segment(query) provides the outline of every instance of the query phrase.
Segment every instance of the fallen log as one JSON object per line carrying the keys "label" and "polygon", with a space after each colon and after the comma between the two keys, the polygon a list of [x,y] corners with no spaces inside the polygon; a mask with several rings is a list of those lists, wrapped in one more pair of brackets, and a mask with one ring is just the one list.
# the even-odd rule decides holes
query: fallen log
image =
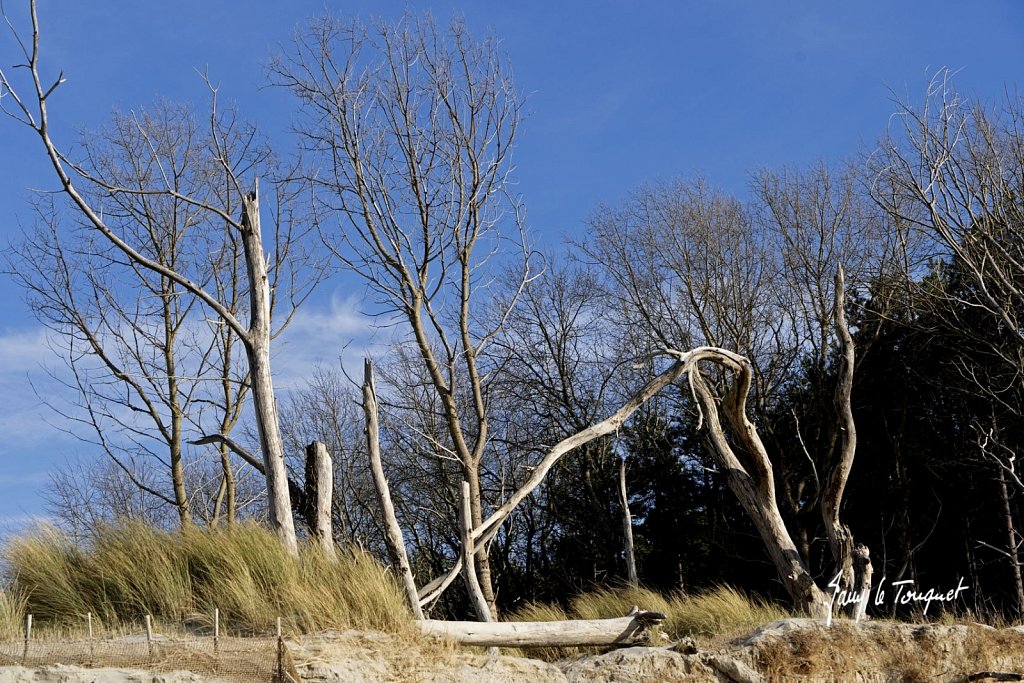
{"label": "fallen log", "polygon": [[648,630],[661,624],[666,616],[660,612],[638,611],[628,616],[608,619],[531,622],[485,622],[422,620],[416,622],[424,634],[455,640],[459,644],[492,647],[547,647],[630,645],[647,641]]}

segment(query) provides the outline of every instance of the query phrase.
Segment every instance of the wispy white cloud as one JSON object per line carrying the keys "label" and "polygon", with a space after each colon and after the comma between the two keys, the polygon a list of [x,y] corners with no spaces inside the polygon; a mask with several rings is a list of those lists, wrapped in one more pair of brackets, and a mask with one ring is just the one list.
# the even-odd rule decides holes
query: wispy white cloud
{"label": "wispy white cloud", "polygon": [[354,367],[367,355],[375,355],[394,337],[391,329],[377,327],[373,318],[361,311],[358,297],[336,295],[317,305],[308,305],[298,312],[290,325],[277,341],[272,353],[272,360],[276,386],[280,389],[298,388],[304,385],[317,365],[334,365],[344,361],[346,367]]}
{"label": "wispy white cloud", "polygon": [[54,379],[51,372],[60,362],[51,348],[49,332],[41,326],[0,333],[0,405],[5,407],[0,413],[0,433],[4,434],[0,446],[0,454],[4,459],[21,451],[30,450],[64,441],[67,437],[49,424],[48,418],[53,413],[45,406],[45,401],[66,393],[68,389]]}

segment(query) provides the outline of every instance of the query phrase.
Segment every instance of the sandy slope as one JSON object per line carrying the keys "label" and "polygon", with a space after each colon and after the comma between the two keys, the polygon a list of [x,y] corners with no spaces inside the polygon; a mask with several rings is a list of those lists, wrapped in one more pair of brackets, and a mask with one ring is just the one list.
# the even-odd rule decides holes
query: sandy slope
{"label": "sandy slope", "polygon": [[[751,635],[714,648],[694,649],[692,641],[672,647],[634,647],[553,663],[513,656],[491,656],[424,639],[365,632],[348,632],[309,636],[288,644],[297,672],[303,681],[322,683],[357,681],[380,683],[399,681],[443,683],[491,682],[495,683],[658,682],[717,683],[721,682],[760,683],[764,681],[859,681],[924,680],[944,682],[971,680],[1024,680],[1024,628],[998,630],[976,625],[913,625],[879,621],[860,624],[838,622],[826,630],[819,622],[793,619],[767,625]],[[218,680],[186,672],[159,674],[119,669],[84,670],[60,665],[36,669],[16,667],[0,668],[0,683],[186,683]]]}

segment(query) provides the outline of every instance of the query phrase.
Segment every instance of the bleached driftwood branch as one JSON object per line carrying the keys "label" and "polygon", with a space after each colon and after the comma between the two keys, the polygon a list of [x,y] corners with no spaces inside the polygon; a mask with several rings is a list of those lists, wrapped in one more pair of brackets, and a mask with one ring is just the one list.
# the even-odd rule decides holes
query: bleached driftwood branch
{"label": "bleached driftwood branch", "polygon": [[662,623],[666,616],[660,612],[638,611],[631,615],[620,618],[539,622],[484,622],[423,620],[416,622],[422,632],[428,635],[451,639],[464,645],[495,647],[546,647],[627,645],[644,642],[648,639],[649,631]]}

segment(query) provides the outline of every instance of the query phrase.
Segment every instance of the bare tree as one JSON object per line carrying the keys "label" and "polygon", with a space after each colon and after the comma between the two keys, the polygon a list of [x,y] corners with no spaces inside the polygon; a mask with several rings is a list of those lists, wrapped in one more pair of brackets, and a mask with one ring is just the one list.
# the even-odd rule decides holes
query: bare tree
{"label": "bare tree", "polygon": [[[882,220],[871,208],[859,185],[859,170],[851,165],[834,172],[821,162],[804,172],[763,170],[755,176],[757,212],[779,257],[776,292],[781,304],[794,310],[791,330],[779,341],[800,354],[804,379],[812,389],[810,393],[828,407],[818,415],[799,415],[797,406],[791,406],[799,449],[791,449],[778,482],[795,517],[804,561],[809,561],[809,514],[819,509],[828,539],[841,591],[854,591],[865,578],[854,570],[854,556],[861,558],[864,571],[869,571],[867,547],[856,547],[850,528],[839,518],[844,492],[855,458],[857,440],[851,400],[856,354],[847,321],[846,273],[856,288],[874,287],[878,312],[884,314],[886,288],[878,286],[892,269],[894,246]],[[772,435],[780,458],[787,450],[779,442],[790,436],[788,431],[782,437]],[[865,607],[865,603],[851,603],[849,612]],[[862,347],[868,343],[868,334],[860,335]],[[832,393],[831,406],[825,399]]]}
{"label": "bare tree", "polygon": [[[306,115],[301,134],[307,146],[316,152],[324,165],[314,180],[320,187],[319,194],[343,225],[324,233],[325,241],[340,262],[364,281],[386,314],[395,314],[404,324],[440,404],[446,433],[444,446],[458,461],[470,490],[468,517],[475,528],[481,524],[485,510],[480,471],[489,438],[487,379],[480,365],[480,354],[499,329],[504,313],[483,317],[490,262],[509,245],[520,262],[523,282],[528,278],[528,250],[523,239],[519,209],[509,190],[510,155],[521,116],[521,104],[493,39],[477,43],[458,20],[442,31],[429,19],[407,15],[395,24],[377,23],[370,32],[357,23],[346,23],[327,17],[314,22],[289,53],[278,57],[271,68],[275,82],[295,92]],[[479,545],[476,554],[481,589],[493,612],[494,594],[486,545]]]}
{"label": "bare tree", "polygon": [[[254,177],[251,192],[243,188],[243,177],[259,172],[243,159],[231,158],[232,142],[223,117],[218,114],[214,88],[208,142],[210,170],[219,174],[218,186],[237,199],[232,203],[223,202],[224,196],[208,183],[186,188],[175,186],[173,170],[161,159],[160,151],[147,128],[135,119],[140,156],[150,158],[152,176],[131,175],[111,176],[104,167],[71,160],[51,138],[48,100],[64,80],[63,74],[45,85],[40,67],[40,28],[35,1],[30,3],[32,28],[31,40],[26,43],[15,33],[29,76],[28,97],[18,93],[5,71],[0,71],[0,94],[5,102],[4,112],[36,132],[69,203],[88,227],[97,242],[103,242],[132,268],[153,273],[196,299],[234,332],[245,350],[269,498],[269,522],[285,546],[293,553],[297,551],[270,367],[271,309],[279,290],[273,287],[277,278],[268,270],[261,227],[258,186]],[[216,224],[239,240],[244,255],[248,324],[243,323],[229,305],[204,286],[205,263],[192,267],[173,267],[153,258],[120,221],[112,221],[100,206],[144,204],[160,199],[186,206],[197,215],[196,223]],[[275,250],[285,254],[301,237],[294,222],[281,226]],[[301,298],[309,288],[294,290]],[[284,275],[287,269],[277,268],[276,276]],[[87,189],[79,191],[79,182]]]}
{"label": "bare tree", "polygon": [[[951,313],[980,308],[1009,332],[1013,344],[980,335],[970,341],[981,344],[1017,372],[1023,364],[1019,347],[1024,346],[1024,246],[1019,238],[1019,226],[1024,216],[1024,107],[1019,99],[1008,98],[1000,110],[991,110],[956,93],[949,70],[942,70],[932,79],[921,106],[900,102],[895,122],[870,160],[874,177],[872,197],[906,233],[923,237],[922,256],[954,259],[971,287],[930,293],[947,297],[960,305],[948,308]],[[909,282],[919,281],[922,271],[907,272]],[[970,325],[961,324],[960,332],[971,335]]]}
{"label": "bare tree", "polygon": [[1007,484],[1008,480],[1020,491],[1024,491],[1024,482],[1017,471],[1016,462],[1016,453],[1002,442],[998,427],[998,420],[993,411],[992,424],[986,428],[974,424],[977,444],[984,460],[995,466],[1007,537],[1006,549],[994,548],[983,542],[980,543],[997,551],[1007,559],[1012,571],[1018,614],[1024,614],[1024,583],[1020,553],[1021,548],[1024,544],[1024,535],[1019,530],[1012,511],[1010,490]]}
{"label": "bare tree", "polygon": [[[802,513],[819,505],[832,539],[837,567],[851,567],[852,542],[838,515],[856,444],[849,396],[852,386],[853,344],[845,323],[845,288],[836,286],[836,270],[849,266],[862,283],[882,266],[887,253],[883,239],[856,196],[854,173],[834,177],[823,165],[806,174],[761,172],[756,178],[754,204],[745,205],[708,187],[703,181],[675,182],[641,188],[619,208],[601,208],[591,221],[592,235],[581,247],[604,270],[607,288],[628,326],[646,332],[650,343],[677,350],[702,346],[731,349],[732,358],[713,354],[694,391],[708,425],[711,450],[722,473],[756,524],[796,605],[817,611],[821,591],[808,584],[811,519],[800,520],[800,546],[795,546],[774,499],[779,485],[793,512]],[[809,366],[815,369],[806,379],[822,384],[836,382],[834,409],[817,420],[828,427],[815,439],[798,439],[803,447],[780,473],[773,466],[760,434],[755,440],[747,434],[746,407],[769,432],[769,443],[782,441],[770,432],[787,386]],[[710,415],[715,400],[720,401],[731,436]],[[830,365],[831,352],[839,347],[841,362],[833,380]],[[745,468],[741,477],[734,476],[734,446]],[[790,547],[798,548],[796,565],[789,556]],[[733,401],[738,391],[742,396],[742,411]]]}
{"label": "bare tree", "polygon": [[[117,464],[146,455],[166,463],[172,495],[149,486],[148,493],[177,507],[182,526],[191,522],[190,496],[186,489],[187,430],[203,429],[203,419],[216,420],[219,431],[227,433],[238,418],[247,385],[226,373],[237,372],[230,341],[222,328],[205,323],[196,298],[172,279],[124,260],[105,240],[97,240],[88,225],[74,224],[75,214],[66,217],[52,202],[37,205],[38,226],[8,258],[8,268],[26,290],[35,315],[61,339],[59,345],[72,379],[68,383],[81,400],[75,411],[60,410],[73,425],[86,428],[89,438]],[[210,157],[209,139],[189,107],[160,101],[151,108],[129,115],[115,115],[110,126],[81,136],[82,166],[120,186],[145,186],[164,173],[179,195],[200,192],[218,195],[222,204],[237,201],[228,185],[219,185],[216,166]],[[237,313],[242,295],[237,271],[240,245],[227,239],[218,244],[218,234],[199,208],[169,195],[117,194],[111,196],[87,186],[88,200],[103,206],[104,218],[151,260],[170,270],[188,271],[204,286],[215,285]],[[227,115],[219,122],[230,156],[244,164],[264,164],[267,150],[252,144],[252,132]],[[205,384],[218,365],[225,398],[214,403]],[[222,487],[229,497],[229,518],[234,514],[234,491],[229,462]],[[234,251],[235,273],[226,269],[229,251]],[[152,441],[161,444],[154,453]]]}

